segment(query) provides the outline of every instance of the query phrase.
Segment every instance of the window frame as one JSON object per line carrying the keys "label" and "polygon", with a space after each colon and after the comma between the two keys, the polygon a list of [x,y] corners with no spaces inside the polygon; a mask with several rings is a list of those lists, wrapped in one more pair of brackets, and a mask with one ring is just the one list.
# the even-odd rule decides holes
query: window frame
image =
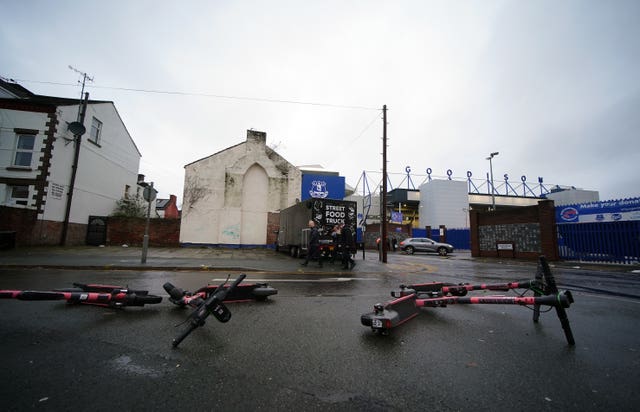
{"label": "window frame", "polygon": [[[33,169],[33,155],[36,151],[36,139],[37,133],[28,133],[24,132],[16,131],[15,147],[12,159],[12,168],[29,169]],[[26,149],[21,147],[21,142],[23,138],[31,138],[32,142],[31,149]],[[18,155],[30,154],[28,165],[18,163]]]}
{"label": "window frame", "polygon": [[[30,185],[7,185],[8,191],[8,199],[9,203],[13,205],[17,205],[28,206],[31,192]],[[18,188],[26,188],[26,197],[15,197],[16,190],[21,190]]]}
{"label": "window frame", "polygon": [[89,138],[88,140],[100,147],[102,133],[103,123],[103,122],[98,119],[94,116],[93,115],[90,131]]}

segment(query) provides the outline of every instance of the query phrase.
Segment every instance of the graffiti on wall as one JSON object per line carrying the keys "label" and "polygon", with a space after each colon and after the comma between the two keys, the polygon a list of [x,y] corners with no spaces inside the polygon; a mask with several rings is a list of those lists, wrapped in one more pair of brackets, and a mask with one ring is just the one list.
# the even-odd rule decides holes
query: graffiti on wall
{"label": "graffiti on wall", "polygon": [[229,240],[237,242],[240,240],[240,226],[239,224],[236,224],[225,227],[222,232],[222,235],[225,241]]}

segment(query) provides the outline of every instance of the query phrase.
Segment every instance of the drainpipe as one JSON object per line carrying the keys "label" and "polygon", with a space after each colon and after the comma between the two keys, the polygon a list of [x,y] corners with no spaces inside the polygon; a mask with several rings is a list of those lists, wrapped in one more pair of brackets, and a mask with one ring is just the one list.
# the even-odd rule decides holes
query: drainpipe
{"label": "drainpipe", "polygon": [[[64,246],[66,243],[72,201],[78,165],[81,143],[81,138],[84,133],[84,130],[79,130],[74,135],[75,152],[73,161],[71,178],[67,195],[67,200],[65,213],[65,217],[63,223],[60,245]],[[85,95],[78,118],[79,125],[84,125],[85,114],[89,96],[87,91]]]}

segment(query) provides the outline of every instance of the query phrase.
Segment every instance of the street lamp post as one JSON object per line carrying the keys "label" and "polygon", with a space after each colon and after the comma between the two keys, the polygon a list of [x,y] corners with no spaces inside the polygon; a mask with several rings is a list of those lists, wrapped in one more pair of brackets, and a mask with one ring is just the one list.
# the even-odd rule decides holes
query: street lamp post
{"label": "street lamp post", "polygon": [[147,212],[145,230],[143,237],[143,243],[141,261],[142,264],[145,264],[147,260],[147,256],[149,240],[149,231],[150,221],[151,203],[156,199],[156,191],[154,188],[154,182],[147,183],[142,181],[139,185],[144,187],[143,197],[148,203],[147,208]]}
{"label": "street lamp post", "polygon": [[493,157],[498,155],[500,153],[498,152],[493,152],[485,159],[490,161],[490,182],[491,186],[492,202],[492,210],[495,210],[495,193],[494,182],[493,177],[492,162]]}

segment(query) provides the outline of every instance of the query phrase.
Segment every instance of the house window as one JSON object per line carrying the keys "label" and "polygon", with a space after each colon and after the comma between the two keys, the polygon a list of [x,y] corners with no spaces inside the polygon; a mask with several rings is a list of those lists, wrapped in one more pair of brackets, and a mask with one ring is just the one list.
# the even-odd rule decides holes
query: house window
{"label": "house window", "polygon": [[102,122],[97,119],[93,116],[90,134],[90,140],[94,142],[95,144],[99,145],[100,143],[102,126]]}
{"label": "house window", "polygon": [[35,135],[27,134],[18,134],[17,136],[16,147],[13,165],[19,167],[31,167],[32,159],[34,150],[35,140]]}
{"label": "house window", "polygon": [[29,190],[29,186],[25,185],[14,185],[9,187],[9,199],[10,203],[22,205],[26,206],[28,204]]}
{"label": "house window", "polygon": [[124,198],[127,199],[129,198],[130,190],[130,185],[125,185]]}

